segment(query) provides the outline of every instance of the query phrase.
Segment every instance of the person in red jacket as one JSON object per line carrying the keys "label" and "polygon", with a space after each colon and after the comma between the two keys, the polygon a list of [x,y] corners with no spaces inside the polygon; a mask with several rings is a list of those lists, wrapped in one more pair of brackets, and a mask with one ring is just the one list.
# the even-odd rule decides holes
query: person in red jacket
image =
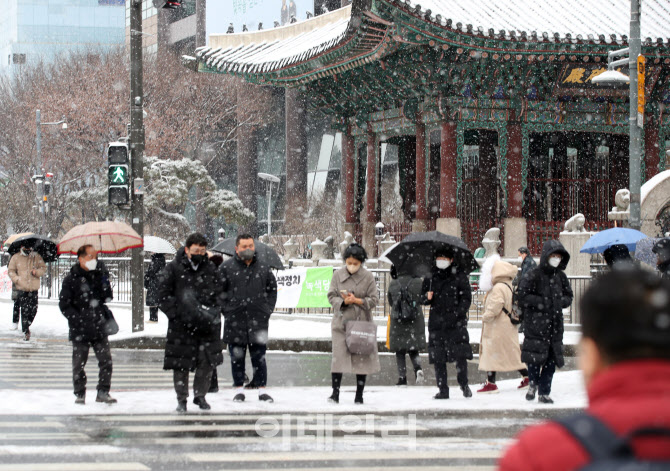
{"label": "person in red jacket", "polygon": [[[633,268],[606,274],[593,282],[581,301],[582,329],[583,335],[579,351],[579,362],[588,392],[589,405],[586,412],[598,419],[620,437],[643,427],[670,428],[670,281],[662,279],[653,273]],[[506,452],[498,464],[501,471],[521,470],[550,471],[576,470],[591,462],[590,456],[576,439],[561,424],[551,422],[526,429]],[[632,443],[637,459],[670,461],[670,438],[657,436],[636,437]]]}

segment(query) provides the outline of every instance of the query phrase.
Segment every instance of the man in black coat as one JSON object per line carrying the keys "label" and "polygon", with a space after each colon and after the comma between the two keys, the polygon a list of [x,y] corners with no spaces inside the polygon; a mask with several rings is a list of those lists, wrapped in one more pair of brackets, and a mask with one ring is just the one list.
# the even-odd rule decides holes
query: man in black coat
{"label": "man in black coat", "polygon": [[448,250],[436,253],[436,264],[431,276],[426,278],[423,283],[424,304],[430,304],[430,312],[428,324],[429,338],[428,342],[429,362],[434,365],[437,384],[439,391],[434,399],[449,399],[449,390],[447,382],[447,362],[456,362],[457,380],[465,398],[471,397],[472,393],[468,385],[467,366],[467,360],[472,359],[473,355],[467,328],[468,320],[468,314],[472,298],[471,288],[466,274],[454,264],[454,256],[453,251]]}
{"label": "man in black coat", "polygon": [[169,319],[164,362],[164,369],[174,369],[173,377],[178,403],[177,412],[186,412],[189,381],[189,371],[195,371],[193,386],[194,403],[204,410],[210,410],[210,405],[205,401],[205,396],[209,389],[213,370],[223,362],[221,335],[221,280],[215,265],[207,257],[207,241],[202,234],[194,233],[187,238],[185,246],[178,251],[175,257],[159,275],[158,294],[159,307]]}
{"label": "man in black coat", "polygon": [[522,278],[518,290],[519,301],[524,313],[524,337],[521,360],[528,365],[530,385],[526,396],[526,400],[533,400],[539,391],[539,403],[554,403],[549,396],[553,377],[556,367],[560,368],[564,365],[563,348],[564,323],[562,310],[570,306],[573,299],[573,293],[564,271],[571,257],[558,240],[550,240],[544,243],[539,266]]}
{"label": "man in black coat", "polygon": [[241,402],[245,400],[244,388],[246,350],[249,349],[253,370],[253,378],[245,388],[259,390],[259,400],[272,402],[272,398],[265,392],[267,381],[267,367],[265,357],[268,335],[269,319],[274,309],[277,298],[277,285],[275,277],[269,266],[257,259],[253,237],[247,234],[239,234],[236,240],[236,255],[222,264],[220,268],[223,283],[224,301],[223,315],[225,319],[223,340],[229,347],[233,380],[236,391],[234,401]]}
{"label": "man in black coat", "polygon": [[164,254],[160,253],[155,253],[151,255],[151,262],[144,275],[144,286],[147,291],[145,303],[150,308],[150,317],[148,322],[153,323],[158,322],[158,274],[166,267],[166,262]]}
{"label": "man in black coat", "polygon": [[99,375],[96,402],[113,403],[118,402],[109,395],[112,372],[112,358],[108,337],[107,322],[113,317],[106,303],[112,300],[113,294],[109,281],[109,275],[103,263],[97,260],[97,252],[92,245],[84,245],[77,250],[78,262],[72,267],[69,274],[64,278],[59,298],[59,308],[68,321],[69,327],[69,338],[73,346],[73,384],[76,404],[84,404],[87,378],[84,369],[87,362],[90,347],[92,346],[99,364]]}
{"label": "man in black coat", "polygon": [[521,279],[538,266],[531,255],[528,247],[523,246],[518,249],[519,258],[521,259],[521,264],[519,272],[515,278],[512,283],[515,287],[519,285]]}

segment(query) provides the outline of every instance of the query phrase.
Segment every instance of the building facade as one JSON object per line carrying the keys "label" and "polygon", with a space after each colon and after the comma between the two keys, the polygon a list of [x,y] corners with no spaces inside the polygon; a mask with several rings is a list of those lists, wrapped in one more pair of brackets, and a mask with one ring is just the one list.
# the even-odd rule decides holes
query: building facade
{"label": "building facade", "polygon": [[41,61],[49,62],[59,54],[77,50],[102,51],[123,45],[124,37],[124,0],[3,0],[3,12],[0,18],[0,74],[18,70],[21,66],[35,64]]}

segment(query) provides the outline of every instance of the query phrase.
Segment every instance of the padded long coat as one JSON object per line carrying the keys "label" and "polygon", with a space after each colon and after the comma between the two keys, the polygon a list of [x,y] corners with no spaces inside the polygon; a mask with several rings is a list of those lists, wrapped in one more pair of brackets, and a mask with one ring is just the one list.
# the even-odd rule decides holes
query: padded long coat
{"label": "padded long coat", "polygon": [[[336,373],[372,374],[381,370],[376,342],[374,352],[369,355],[351,354],[347,348],[345,326],[349,320],[373,320],[372,312],[378,302],[378,292],[374,277],[371,272],[362,267],[353,275],[344,267],[337,270],[333,275],[328,294],[328,298],[332,307],[333,315],[331,323],[332,343],[332,357],[331,372]],[[364,301],[362,305],[345,305],[340,290],[346,290]]]}
{"label": "padded long coat", "polygon": [[426,347],[425,320],[421,305],[422,297],[422,279],[408,276],[400,276],[389,284],[387,295],[391,310],[395,312],[395,305],[402,292],[402,288],[406,286],[410,297],[416,303],[417,313],[416,318],[409,322],[401,322],[392,314],[389,318],[389,351],[394,352],[424,351]]}
{"label": "padded long coat", "polygon": [[492,275],[493,289],[486,295],[484,311],[482,318],[482,331],[479,351],[480,355],[479,370],[497,372],[514,371],[526,368],[526,365],[521,362],[521,352],[517,327],[511,323],[509,316],[503,311],[503,307],[511,313],[512,303],[512,294],[511,283],[518,269],[512,264],[498,260],[493,266]]}

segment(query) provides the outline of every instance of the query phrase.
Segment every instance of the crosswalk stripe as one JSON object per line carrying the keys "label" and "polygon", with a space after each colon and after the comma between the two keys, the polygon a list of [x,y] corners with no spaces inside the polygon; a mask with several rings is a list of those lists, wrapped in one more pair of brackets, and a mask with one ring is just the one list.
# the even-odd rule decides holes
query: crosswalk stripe
{"label": "crosswalk stripe", "polygon": [[34,421],[18,422],[14,421],[10,422],[6,422],[0,421],[0,428],[65,428],[65,425],[59,422],[49,421]]}
{"label": "crosswalk stripe", "polygon": [[0,433],[0,440],[4,440],[27,441],[31,442],[35,440],[52,440],[56,439],[63,440],[88,440],[89,438],[86,434],[80,433],[69,433],[65,432],[61,433],[56,432],[34,433],[22,433],[15,432],[11,433]]}
{"label": "crosswalk stripe", "polygon": [[123,450],[117,447],[108,445],[89,444],[85,445],[44,445],[28,447],[20,447],[12,445],[6,446],[0,445],[0,456],[5,455],[17,455],[33,454],[37,456],[50,455],[62,455],[71,454],[82,455],[119,453]]}
{"label": "crosswalk stripe", "polygon": [[255,462],[260,461],[267,462],[316,461],[328,461],[345,460],[349,461],[362,460],[383,460],[450,459],[497,459],[501,453],[497,451],[489,450],[428,451],[423,450],[417,451],[401,450],[403,451],[373,451],[369,452],[353,451],[296,452],[268,452],[255,454],[249,453],[187,453],[183,455],[195,462]]}
{"label": "crosswalk stripe", "polygon": [[[126,433],[159,433],[182,432],[219,431],[256,431],[257,427],[261,430],[270,431],[279,428],[269,424],[262,424],[257,426],[257,423],[249,424],[232,423],[228,424],[166,425],[151,425],[121,426],[116,429]],[[281,425],[281,430],[310,430],[317,429],[327,431],[335,431],[340,430],[339,424],[315,424],[297,424]],[[407,426],[393,425],[383,425],[383,429],[389,431],[395,431],[406,430]],[[429,429],[417,424],[414,429],[424,431]]]}
{"label": "crosswalk stripe", "polygon": [[0,471],[151,471],[149,467],[141,463],[133,462],[64,462],[62,463],[33,463],[11,464],[0,464]]}
{"label": "crosswalk stripe", "polygon": [[[281,421],[287,415],[294,421],[298,419],[305,420],[315,419],[326,414],[336,420],[343,417],[349,417],[353,414],[341,412],[339,413],[309,414],[284,414],[279,413],[257,414],[215,414],[193,415],[181,415],[176,417],[174,414],[161,415],[111,415],[96,417],[96,420],[106,422],[146,422],[153,421],[155,422],[168,421],[172,422],[176,420],[183,421],[255,421],[262,418],[264,419],[271,418]],[[396,416],[388,416],[369,413],[361,416],[372,415],[379,421],[397,421]]]}
{"label": "crosswalk stripe", "polygon": [[[232,436],[224,437],[217,436],[213,437],[187,437],[181,436],[179,437],[145,438],[128,438],[133,443],[139,443],[155,445],[234,445],[254,443],[260,443],[259,437]],[[465,439],[448,437],[428,437],[426,438],[421,438],[417,444],[424,445],[438,445],[441,447],[448,443],[458,444],[463,446],[468,445],[480,445],[487,442],[483,441],[473,441],[469,439]],[[416,446],[407,440],[407,436],[389,436],[383,438],[385,443],[394,443],[395,447],[408,448],[413,448]],[[306,435],[304,436],[292,436],[290,440],[293,442],[311,443],[317,441],[316,435]],[[280,443],[285,439],[281,436],[267,437],[262,438],[262,443]],[[501,445],[505,445],[512,442],[510,441],[501,441]],[[323,442],[323,437],[319,439]]]}

